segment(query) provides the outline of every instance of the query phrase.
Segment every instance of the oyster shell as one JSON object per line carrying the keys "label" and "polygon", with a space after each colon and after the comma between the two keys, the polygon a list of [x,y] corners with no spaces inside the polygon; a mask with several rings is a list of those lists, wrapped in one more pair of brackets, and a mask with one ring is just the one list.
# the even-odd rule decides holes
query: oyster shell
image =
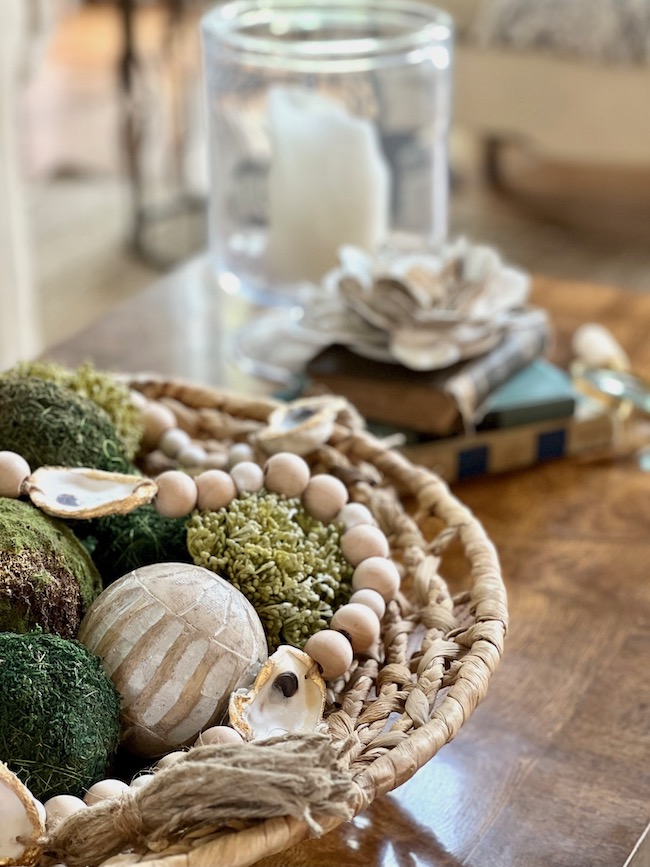
{"label": "oyster shell", "polygon": [[343,397],[325,395],[298,399],[276,409],[269,416],[267,426],[255,435],[255,441],[268,455],[286,451],[301,455],[307,454],[329,440],[338,413],[349,405]]}
{"label": "oyster shell", "polygon": [[246,740],[259,740],[287,733],[305,733],[317,731],[321,728],[325,701],[325,683],[314,660],[300,649],[284,644],[267,660],[250,689],[239,689],[231,694],[229,704],[230,724]]}
{"label": "oyster shell", "polygon": [[153,480],[140,476],[115,473],[89,468],[70,468],[45,466],[38,469],[27,478],[23,486],[23,492],[27,494],[34,505],[46,513],[57,517],[86,519],[115,514],[126,514],[139,506],[151,502],[157,491],[157,485]]}

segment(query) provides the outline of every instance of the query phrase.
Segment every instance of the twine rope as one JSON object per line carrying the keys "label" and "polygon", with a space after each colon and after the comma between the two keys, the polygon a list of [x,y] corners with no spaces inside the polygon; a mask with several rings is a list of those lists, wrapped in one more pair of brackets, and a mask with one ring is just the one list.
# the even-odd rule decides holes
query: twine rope
{"label": "twine rope", "polygon": [[313,835],[321,834],[321,826],[316,817],[322,815],[351,818],[356,795],[354,784],[330,738],[322,734],[284,736],[253,743],[211,745],[193,749],[174,766],[156,773],[152,781],[138,790],[125,792],[120,799],[103,802],[74,814],[55,829],[45,842],[46,854],[73,867],[91,867],[120,852],[131,850],[139,854],[164,850],[185,835],[212,834],[227,829],[239,829],[272,817],[291,816],[305,821]]}

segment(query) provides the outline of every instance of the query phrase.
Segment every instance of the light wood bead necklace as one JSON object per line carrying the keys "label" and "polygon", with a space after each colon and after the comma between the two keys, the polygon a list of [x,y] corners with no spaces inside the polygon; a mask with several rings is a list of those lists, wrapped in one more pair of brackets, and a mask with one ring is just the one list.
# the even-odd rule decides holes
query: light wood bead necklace
{"label": "light wood bead necklace", "polygon": [[[319,666],[325,680],[333,680],[343,675],[351,665],[354,654],[366,652],[377,642],[387,603],[395,597],[399,589],[400,577],[396,566],[389,558],[389,544],[370,512],[363,504],[348,501],[348,490],[340,480],[329,474],[311,475],[309,466],[301,457],[288,452],[272,455],[262,467],[246,458],[253,455],[249,445],[241,442],[232,447],[234,463],[229,470],[208,468],[194,477],[181,470],[166,470],[154,478],[157,488],[152,504],[162,516],[179,519],[195,511],[217,511],[228,506],[238,495],[265,490],[286,497],[298,497],[307,513],[322,523],[340,522],[344,529],[340,542],[342,556],[353,566],[352,585],[353,592],[348,602],[335,611],[328,628],[316,632],[307,639],[303,649]],[[188,434],[176,426],[175,415],[165,406],[149,400],[140,405],[145,429],[143,440],[145,446],[160,448],[169,458],[187,466],[197,467],[209,465],[209,456],[203,448],[193,445]],[[0,496],[19,497],[32,470],[21,456],[11,452],[0,452]]]}

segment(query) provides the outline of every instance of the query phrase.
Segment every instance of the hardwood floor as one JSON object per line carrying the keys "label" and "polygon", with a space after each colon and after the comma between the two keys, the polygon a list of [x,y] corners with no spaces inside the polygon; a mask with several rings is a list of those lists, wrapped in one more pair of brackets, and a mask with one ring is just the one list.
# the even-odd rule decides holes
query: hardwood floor
{"label": "hardwood floor", "polygon": [[[83,6],[62,16],[24,93],[24,149],[36,274],[47,346],[69,336],[123,298],[155,279],[161,272],[134,254],[128,243],[132,217],[130,191],[124,171],[124,154],[120,145],[120,105],[115,77],[121,39],[116,11],[112,4]],[[450,234],[497,246],[505,258],[533,272],[618,285],[640,291],[650,290],[650,170],[627,175],[620,172],[537,164],[530,154],[511,150],[505,153],[505,173],[510,192],[500,193],[486,185],[475,145],[462,130],[453,130],[451,150],[454,181],[450,205]],[[169,175],[174,139],[163,109],[170,92],[170,71],[166,67],[164,14],[158,7],[147,5],[139,9],[136,35],[146,74],[145,88],[151,112],[147,156],[150,186],[160,189]],[[203,248],[205,229],[201,218],[183,213],[160,230],[175,241],[179,260]],[[198,133],[191,143],[196,188],[203,182],[202,143]],[[186,37],[196,44],[195,20],[188,25]]]}

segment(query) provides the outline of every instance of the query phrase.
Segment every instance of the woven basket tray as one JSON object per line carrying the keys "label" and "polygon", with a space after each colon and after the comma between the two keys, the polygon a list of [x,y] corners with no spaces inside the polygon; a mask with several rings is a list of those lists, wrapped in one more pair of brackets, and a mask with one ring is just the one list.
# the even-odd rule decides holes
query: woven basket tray
{"label": "woven basket tray", "polygon": [[[390,543],[391,555],[403,574],[400,597],[389,604],[382,625],[381,647],[377,655],[356,657],[350,672],[329,687],[326,719],[330,735],[296,736],[266,743],[197,748],[150,783],[116,805],[100,804],[70,818],[48,842],[49,863],[123,865],[143,862],[168,867],[243,867],[352,818],[379,796],[402,784],[454,737],[486,693],[489,680],[500,659],[507,622],[506,595],[495,550],[480,524],[434,473],[414,465],[367,433],[352,406],[340,412],[329,440],[305,457],[314,472],[329,472],[346,482],[351,500],[367,504]],[[138,378],[129,383],[150,398],[159,400],[174,409],[178,424],[209,450],[225,449],[234,442],[254,442],[271,412],[282,404],[269,399],[253,399],[180,382]],[[276,767],[271,796],[232,806],[228,794],[238,789],[237,775],[257,761],[263,776]],[[256,458],[262,463],[266,456],[256,448]],[[151,473],[165,468],[151,464]],[[457,590],[452,596],[447,581]]]}

